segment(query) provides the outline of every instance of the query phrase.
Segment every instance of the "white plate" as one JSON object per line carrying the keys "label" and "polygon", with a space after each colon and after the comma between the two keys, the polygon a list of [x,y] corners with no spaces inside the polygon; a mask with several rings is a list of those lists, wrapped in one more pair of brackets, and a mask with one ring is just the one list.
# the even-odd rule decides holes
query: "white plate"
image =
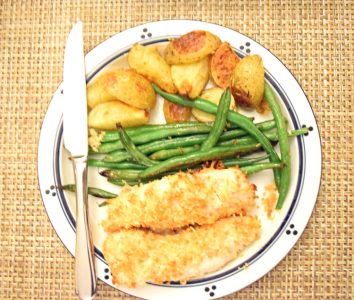
{"label": "white plate", "polygon": [[[312,130],[309,135],[291,139],[292,177],[289,193],[284,206],[280,212],[276,212],[271,220],[267,219],[260,205],[259,212],[262,223],[262,237],[244,252],[242,256],[230,263],[218,272],[189,282],[185,286],[177,283],[165,285],[148,284],[142,287],[132,289],[121,286],[117,287],[124,292],[138,297],[150,299],[206,299],[220,297],[238,291],[260,278],[272,269],[291,249],[302,233],[309,219],[315,203],[319,189],[321,172],[321,149],[320,138],[315,118],[305,94],[293,76],[283,64],[270,52],[252,39],[230,29],[218,25],[197,21],[174,20],[149,23],[119,33],[99,45],[87,54],[86,59],[87,78],[88,82],[97,74],[115,65],[125,65],[124,56],[133,44],[138,42],[146,45],[166,42],[170,38],[179,36],[192,30],[202,29],[212,32],[223,40],[228,41],[239,55],[258,54],[263,58],[266,71],[266,80],[272,85],[284,112],[289,121],[289,127],[293,129],[299,128],[303,125],[311,126]],[[67,159],[68,153],[63,149],[62,138],[62,98],[60,85],[54,95],[45,117],[40,134],[38,157],[38,173],[40,189],[45,207],[53,227],[68,250],[74,255],[75,245],[75,208],[73,195],[57,190],[56,186],[74,182],[71,163]],[[90,217],[95,245],[96,262],[98,278],[112,286],[110,271],[100,250],[105,234],[100,225],[107,209],[98,207],[99,200],[90,196]],[[119,188],[107,183],[94,168],[89,171],[89,185],[104,188],[118,193]],[[250,176],[250,180],[257,185],[260,197],[264,186],[273,180],[271,170]],[[164,122],[161,110],[161,100],[153,112],[152,123]]]}

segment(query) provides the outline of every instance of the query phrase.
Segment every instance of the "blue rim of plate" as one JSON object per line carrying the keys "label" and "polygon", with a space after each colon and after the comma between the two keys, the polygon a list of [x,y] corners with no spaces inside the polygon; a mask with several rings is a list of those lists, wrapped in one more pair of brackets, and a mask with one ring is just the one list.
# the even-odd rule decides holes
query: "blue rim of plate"
{"label": "blue rim of plate", "polygon": [[[296,139],[299,153],[299,174],[294,195],[287,213],[281,224],[275,233],[259,251],[245,261],[234,267],[221,273],[215,275],[189,281],[183,285],[178,282],[171,282],[161,285],[162,284],[147,283],[151,285],[169,287],[181,287],[181,288],[190,286],[203,285],[207,282],[213,282],[234,275],[242,270],[241,266],[246,264],[249,265],[257,261],[277,240],[281,235],[285,229],[289,220],[293,214],[297,206],[301,193],[303,185],[304,173],[306,160],[304,155],[305,151],[304,137],[299,135]],[[273,76],[267,71],[265,73],[265,77],[275,91],[277,92],[286,108],[291,118],[292,124],[295,130],[301,128],[301,124],[288,96]],[[61,149],[63,128],[61,119],[59,123],[56,135],[56,141],[54,149],[54,167],[53,169],[56,186],[61,186],[60,165],[60,153]],[[65,195],[62,190],[58,190],[58,196],[61,207],[67,220],[74,232],[75,232],[75,220],[66,201]],[[130,50],[128,49],[115,55],[97,68],[87,79],[87,83],[98,73],[105,67],[125,54]],[[164,38],[151,41],[141,42],[141,44],[146,45],[168,42],[169,38]],[[101,251],[95,247],[95,256],[108,266]],[[242,50],[234,49],[239,56],[243,57],[246,55]]]}

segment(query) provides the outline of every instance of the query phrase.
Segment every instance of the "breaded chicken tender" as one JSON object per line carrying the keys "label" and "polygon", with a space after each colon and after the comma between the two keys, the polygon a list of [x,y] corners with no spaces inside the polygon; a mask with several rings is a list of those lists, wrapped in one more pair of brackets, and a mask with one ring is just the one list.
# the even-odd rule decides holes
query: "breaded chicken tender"
{"label": "breaded chicken tender", "polygon": [[142,285],[146,282],[159,283],[167,281],[186,281],[216,271],[238,256],[240,252],[253,242],[259,238],[261,226],[258,218],[245,216],[241,217],[234,216],[217,221],[211,225],[199,226],[182,230],[174,234],[160,234],[147,230],[136,229],[122,230],[109,234],[104,243],[103,252],[111,270],[114,284],[125,285],[131,287]]}
{"label": "breaded chicken tender", "polygon": [[181,172],[173,175],[167,176],[144,185],[123,188],[118,197],[112,200],[108,207],[108,217],[103,223],[104,229],[108,232],[113,232],[122,228],[140,227],[155,230],[177,229],[190,225],[212,224],[218,219],[234,215],[246,215],[255,207],[255,186],[249,182],[247,177],[239,168],[220,169],[206,168],[200,171],[192,173],[185,173]]}

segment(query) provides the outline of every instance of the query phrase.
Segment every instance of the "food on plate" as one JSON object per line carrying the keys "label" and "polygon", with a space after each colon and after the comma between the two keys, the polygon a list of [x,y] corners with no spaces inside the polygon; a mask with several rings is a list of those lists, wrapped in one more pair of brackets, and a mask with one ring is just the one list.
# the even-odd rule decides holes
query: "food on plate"
{"label": "food on plate", "polygon": [[211,57],[210,62],[210,70],[211,76],[217,86],[224,88],[230,87],[232,79],[233,72],[236,66],[240,59],[235,53],[227,42],[223,42]]}
{"label": "food on plate", "polygon": [[[217,105],[218,105],[221,98],[221,96],[224,90],[223,89],[218,87],[213,87],[215,88],[210,88],[203,91],[203,92],[200,96],[200,98],[207,100]],[[198,121],[207,123],[208,122],[212,122],[215,120],[215,116],[212,114],[204,112],[193,107],[192,112],[193,115]],[[235,103],[233,96],[231,96],[232,98],[230,104],[230,109],[233,110],[236,108]]]}
{"label": "food on plate", "polygon": [[[270,161],[276,163],[281,161],[279,157],[271,143],[266,137],[256,126],[250,119],[243,115],[239,113],[233,111],[229,111],[227,116],[227,120],[245,130],[257,140],[261,144],[263,148],[269,155]],[[217,105],[210,102],[202,99],[198,99],[194,101],[190,101],[183,98],[178,95],[167,93],[163,91],[157,86],[153,84],[153,87],[156,92],[164,98],[174,103],[185,106],[199,109],[205,112],[211,113],[215,114],[217,110]],[[274,170],[275,181],[278,187],[280,184],[280,174],[279,170]],[[160,168],[161,171],[164,168]]]}
{"label": "food on plate", "polygon": [[198,97],[206,85],[209,79],[209,57],[207,56],[201,60],[193,63],[188,64],[174,65],[171,66],[171,73],[172,79],[177,89],[179,94],[186,96],[192,99]]}
{"label": "food on plate", "polygon": [[276,186],[274,182],[271,183],[266,185],[265,185],[262,197],[262,202],[264,210],[265,211],[268,218],[269,219],[271,218],[278,198],[278,191]]}
{"label": "food on plate", "polygon": [[179,105],[166,100],[164,100],[163,107],[163,112],[167,123],[173,123],[178,122],[189,121],[191,116],[191,108]]}
{"label": "food on plate", "polygon": [[258,108],[263,100],[265,79],[264,78],[264,68],[262,58],[258,55],[249,55],[240,60],[236,65],[233,74],[232,87],[232,93],[234,97],[237,104],[244,107],[253,108]]}
{"label": "food on plate", "polygon": [[281,156],[281,160],[284,164],[284,168],[280,169],[280,183],[277,184],[279,191],[279,197],[276,206],[277,209],[281,209],[283,205],[290,185],[291,169],[291,162],[290,151],[289,136],[287,128],[287,124],[286,120],[276,99],[273,91],[269,85],[265,83],[264,96],[265,94],[265,99],[270,107],[276,123],[279,145]]}
{"label": "food on plate", "polygon": [[201,151],[204,151],[212,149],[218,142],[220,138],[226,127],[227,115],[228,113],[231,100],[231,94],[229,89],[226,89],[223,93],[221,97],[220,102],[218,106],[216,115],[215,120],[209,133],[207,138],[203,142],[200,148]]}
{"label": "food on plate", "polygon": [[164,90],[171,93],[176,93],[177,91],[172,80],[171,73],[171,68],[166,62],[160,54],[156,46],[144,46],[139,44],[135,44],[129,52],[128,56],[128,60],[129,66],[137,72],[158,85]]}
{"label": "food on plate", "polygon": [[192,224],[210,224],[221,218],[236,214],[245,215],[253,209],[255,204],[255,186],[249,183],[246,175],[236,167],[220,170],[208,168],[193,173],[181,172],[173,175],[165,176],[161,179],[153,181],[143,185],[123,188],[118,197],[113,199],[109,205],[108,212],[108,217],[103,223],[105,230],[111,232],[124,228],[137,227],[150,228],[155,230],[174,229]]}
{"label": "food on plate", "polygon": [[151,84],[146,78],[130,69],[116,69],[116,70],[105,73],[97,78],[97,80],[87,88],[87,99],[88,105],[91,109],[98,104],[101,103],[114,100],[118,100],[136,108],[149,110],[155,106],[156,100],[156,96],[154,91],[151,86]]}
{"label": "food on plate", "polygon": [[[130,69],[115,69],[101,75],[87,90],[88,104],[91,109],[88,116],[90,153],[88,166],[100,168],[99,174],[107,178],[108,182],[121,187],[118,193],[113,193],[94,187],[88,187],[88,194],[104,199],[100,206],[107,205],[107,215],[102,225],[107,234],[103,247],[103,252],[112,273],[113,283],[134,287],[148,282],[157,283],[172,281],[184,282],[218,270],[237,257],[247,247],[259,238],[261,233],[261,223],[257,216],[259,209],[256,199],[256,186],[248,181],[248,175],[268,169],[273,169],[274,184],[265,188],[263,203],[268,217],[283,206],[290,184],[290,170],[291,166],[289,137],[308,133],[307,127],[288,132],[287,124],[272,89],[265,82],[265,73],[262,58],[256,54],[239,59],[230,44],[207,31],[195,30],[170,41],[165,48],[164,57],[160,54],[161,46],[144,46],[136,43],[129,52],[127,58]],[[255,108],[259,114],[265,102],[268,106],[274,119],[258,123],[257,114],[252,118],[241,113],[243,108]],[[162,117],[162,111],[168,124],[148,124],[150,112],[154,123]],[[75,185],[66,185],[60,188],[72,192],[76,190]],[[244,157],[257,151],[264,151],[262,155]],[[155,109],[149,112],[156,104],[156,92],[160,97]],[[279,142],[280,158],[274,145]],[[191,122],[192,114],[198,122]],[[235,112],[237,104],[241,112]]]}
{"label": "food on plate", "polygon": [[216,36],[207,31],[199,30],[195,30],[197,31],[192,31],[176,39],[173,39],[167,46],[165,52],[165,58],[167,62],[172,65],[179,64],[188,64],[193,63],[199,61],[215,51],[221,43],[220,39]]}
{"label": "food on plate", "polygon": [[112,273],[113,283],[134,287],[148,282],[157,283],[162,283],[166,281],[178,281],[185,282],[191,279],[201,277],[209,273],[216,271],[238,256],[240,252],[259,238],[261,225],[257,217],[241,216],[233,216],[215,222],[214,224],[187,228],[176,233],[164,234],[155,233],[150,231],[135,229],[121,230],[114,233],[110,233],[104,243],[103,252]]}
{"label": "food on plate", "polygon": [[89,127],[99,129],[108,130],[112,130],[116,128],[116,124],[117,122],[121,123],[123,127],[131,127],[140,125],[148,123],[149,117],[149,113],[145,110],[135,108],[131,106],[127,105],[122,102],[118,101],[111,101],[98,104],[89,112],[88,119],[88,123]]}

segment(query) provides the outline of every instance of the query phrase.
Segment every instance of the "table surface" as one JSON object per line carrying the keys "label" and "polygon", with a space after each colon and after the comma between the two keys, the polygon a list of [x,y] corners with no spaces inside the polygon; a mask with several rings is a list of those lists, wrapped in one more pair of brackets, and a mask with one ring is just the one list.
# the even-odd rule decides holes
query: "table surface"
{"label": "table surface", "polygon": [[[353,114],[354,55],[353,1],[296,1],[292,0],[268,2],[243,0],[233,1],[199,1],[155,0],[144,3],[125,0],[117,1],[4,1],[0,1],[0,51],[1,55],[0,114],[1,133],[0,138],[0,267],[0,299],[76,299],[74,292],[74,260],[61,243],[47,218],[38,188],[36,169],[38,138],[42,121],[53,93],[61,80],[64,46],[67,34],[73,22],[79,19],[83,20],[86,51],[118,32],[142,23],[164,19],[196,19],[220,24],[239,31],[263,44],[282,60],[301,84],[313,108],[321,133],[323,152],[323,168],[321,189],[314,212],[304,233],[289,254],[278,266],[257,282],[226,299],[308,299],[312,298],[347,299],[354,297],[353,286]],[[132,298],[104,284],[99,281],[97,299],[130,299]]]}

